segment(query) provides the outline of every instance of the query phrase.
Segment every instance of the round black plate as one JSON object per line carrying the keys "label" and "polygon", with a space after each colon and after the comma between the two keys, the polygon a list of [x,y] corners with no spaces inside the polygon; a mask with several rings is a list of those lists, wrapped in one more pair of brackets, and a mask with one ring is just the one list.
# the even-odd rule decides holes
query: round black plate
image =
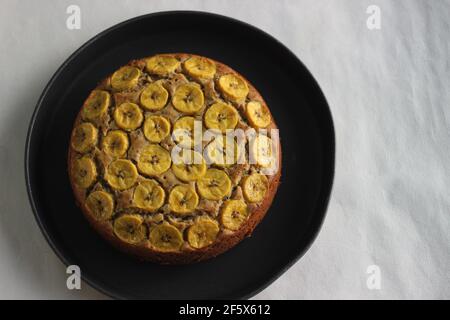
{"label": "round black plate", "polygon": [[[65,264],[80,265],[83,279],[102,292],[116,298],[194,299],[249,298],[267,286],[284,272],[308,249],[318,232],[324,218],[334,176],[334,133],[332,119],[325,99],[318,85],[304,66],[286,47],[264,32],[240,21],[209,13],[177,11],[145,15],[121,23],[101,33],[82,46],[59,68],[48,84],[39,100],[30,124],[26,145],[25,166],[27,187],[31,205],[38,223],[50,245]],[[139,261],[114,249],[92,230],[75,204],[68,178],[66,167],[68,143],[73,121],[89,91],[104,77],[129,60],[164,52],[184,52],[200,54],[225,63],[245,76],[261,93],[270,107],[279,127],[283,153],[282,182],[270,210],[253,235],[226,253],[208,261],[188,266],[163,266]]]}

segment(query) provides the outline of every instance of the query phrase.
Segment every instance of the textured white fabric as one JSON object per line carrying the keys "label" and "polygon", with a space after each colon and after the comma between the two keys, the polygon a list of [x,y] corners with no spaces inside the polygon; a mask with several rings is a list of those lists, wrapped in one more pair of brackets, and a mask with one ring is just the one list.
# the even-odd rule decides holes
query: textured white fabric
{"label": "textured white fabric", "polygon": [[[126,19],[149,12],[178,9],[204,10],[231,16],[248,22],[270,33],[296,53],[317,79],[329,102],[335,121],[337,145],[336,172],[334,188],[326,220],[317,240],[305,256],[280,278],[258,295],[256,299],[365,298],[450,298],[450,142],[450,86],[449,49],[450,27],[448,17],[450,6],[449,1],[385,1],[381,0],[323,1],[192,0],[176,1],[86,1],[25,1],[3,0],[0,15],[0,33],[2,45],[0,52],[1,83],[0,88],[0,249],[0,298],[104,298],[84,282],[80,291],[67,291],[65,269],[45,241],[35,222],[29,207],[24,184],[23,157],[26,129],[37,99],[45,85],[60,64],[78,47],[100,31]],[[81,6],[81,30],[67,30],[66,25],[66,9],[71,3]],[[368,30],[366,8],[375,4],[381,9],[381,30]],[[369,265],[378,265],[381,273],[381,290],[370,290],[366,285]]]}

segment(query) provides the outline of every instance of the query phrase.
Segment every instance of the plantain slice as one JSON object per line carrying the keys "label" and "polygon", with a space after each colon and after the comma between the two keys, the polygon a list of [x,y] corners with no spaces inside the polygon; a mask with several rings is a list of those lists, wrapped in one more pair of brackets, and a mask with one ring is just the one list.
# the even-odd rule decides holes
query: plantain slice
{"label": "plantain slice", "polygon": [[271,116],[269,111],[266,106],[265,106],[259,102],[255,101],[251,101],[247,104],[245,112],[248,120],[253,127],[260,128],[265,128],[270,125],[271,121]]}
{"label": "plantain slice", "polygon": [[186,72],[191,76],[198,79],[212,79],[216,72],[216,66],[214,62],[209,59],[202,57],[195,56],[186,60],[183,65]]}
{"label": "plantain slice", "polygon": [[232,185],[231,181],[227,174],[223,170],[215,169],[208,169],[206,173],[197,183],[197,187],[199,192],[202,197],[211,200],[219,200],[226,196],[230,194]]}
{"label": "plantain slice", "polygon": [[168,91],[160,84],[155,82],[146,86],[146,87],[142,92],[140,96],[140,102],[142,106],[146,109],[150,111],[155,111],[160,110],[165,107],[167,103],[169,95]]}
{"label": "plantain slice", "polygon": [[170,191],[169,198],[168,203],[169,201],[169,206],[171,211],[179,214],[187,214],[193,212],[198,205],[199,201],[199,198],[193,187],[188,185],[177,185]]}
{"label": "plantain slice", "polygon": [[86,200],[86,205],[88,210],[95,219],[99,221],[104,221],[109,219],[112,217],[114,206],[114,202],[113,197],[109,193],[102,191],[95,191],[90,193]]}
{"label": "plantain slice", "polygon": [[97,119],[107,112],[108,108],[110,104],[110,95],[107,91],[101,90],[93,90],[85,102],[83,106],[81,115],[82,115],[83,120],[88,120],[92,121]]}
{"label": "plantain slice", "polygon": [[143,148],[139,156],[137,164],[139,171],[144,174],[151,176],[156,176],[161,174],[165,172],[170,168],[171,164],[171,160],[170,153],[165,149],[159,145],[155,144],[151,144]]}
{"label": "plantain slice", "polygon": [[145,120],[143,129],[145,137],[151,142],[156,143],[160,142],[170,134],[171,125],[169,120],[166,117],[154,115],[149,117]]}
{"label": "plantain slice", "polygon": [[264,175],[255,173],[244,178],[242,184],[243,194],[246,200],[253,203],[260,202],[263,200],[268,190],[268,186],[269,186],[267,177]]}
{"label": "plantain slice", "polygon": [[79,159],[74,160],[72,168],[72,176],[76,185],[80,187],[85,189],[91,186],[97,177],[97,173],[96,166],[94,162],[91,158],[85,156]]}
{"label": "plantain slice", "polygon": [[122,159],[118,159],[109,164],[106,170],[105,179],[111,187],[117,190],[123,190],[131,188],[135,183],[138,177],[138,173],[136,167],[130,160]]}
{"label": "plantain slice", "polygon": [[109,156],[118,158],[125,155],[129,147],[129,141],[128,137],[126,133],[120,130],[113,130],[109,131],[103,140],[102,146],[102,150]]}
{"label": "plantain slice", "polygon": [[161,76],[167,75],[174,72],[178,67],[180,63],[175,57],[164,55],[156,55],[146,60],[146,70],[151,73],[154,74]]}
{"label": "plantain slice", "polygon": [[248,86],[245,80],[241,77],[235,74],[227,74],[220,77],[218,83],[219,90],[224,94],[224,96],[236,102],[240,102],[244,100],[249,92]]}
{"label": "plantain slice", "polygon": [[146,180],[140,183],[136,188],[134,192],[133,198],[133,202],[138,208],[146,210],[150,212],[154,212],[160,208],[164,204],[165,194],[164,190],[157,181],[152,179],[150,180]]}
{"label": "plantain slice", "polygon": [[205,124],[208,129],[215,129],[219,130],[224,133],[225,133],[227,129],[234,129],[238,122],[239,117],[236,109],[230,105],[219,102],[214,104],[209,108],[207,110],[204,117]]}
{"label": "plantain slice", "polygon": [[173,130],[173,137],[176,142],[182,147],[187,148],[193,147],[195,143],[194,136],[194,128],[195,118],[189,116],[185,116],[180,118],[175,122]]}
{"label": "plantain slice", "polygon": [[119,128],[130,131],[136,129],[141,126],[143,119],[143,115],[141,110],[137,104],[128,102],[125,102],[115,108],[113,116],[116,123]]}
{"label": "plantain slice", "polygon": [[111,85],[114,89],[122,91],[123,90],[133,89],[137,86],[141,72],[138,68],[130,66],[124,66],[119,69],[112,74],[111,79]]}
{"label": "plantain slice", "polygon": [[188,229],[187,234],[187,239],[191,247],[198,249],[211,245],[216,239],[220,229],[217,222],[207,218],[205,219],[199,219]]}
{"label": "plantain slice", "polygon": [[74,150],[81,153],[85,153],[89,151],[94,148],[97,143],[98,137],[98,131],[96,127],[90,123],[84,122],[79,125],[74,129],[72,134],[71,145]]}
{"label": "plantain slice", "polygon": [[203,107],[204,103],[204,95],[201,89],[198,84],[193,83],[189,83],[178,86],[172,98],[172,103],[175,108],[179,111],[186,114],[193,114],[199,111]]}
{"label": "plantain slice", "polygon": [[179,250],[183,243],[183,238],[181,232],[175,227],[166,222],[152,228],[150,232],[149,239],[152,246],[157,250],[163,252],[171,252]]}
{"label": "plantain slice", "polygon": [[207,167],[206,163],[201,154],[195,151],[186,149],[182,149],[175,159],[173,159],[172,170],[176,177],[181,180],[186,182],[190,181],[194,181],[202,177],[206,172]]}
{"label": "plantain slice", "polygon": [[125,214],[115,219],[113,229],[114,227],[114,232],[119,239],[127,243],[132,244],[136,244],[143,241],[146,237],[146,228],[143,217],[133,214]]}
{"label": "plantain slice", "polygon": [[249,211],[248,213],[248,208],[246,204],[243,200],[228,200],[224,202],[221,211],[221,217],[220,215],[222,225],[226,228],[235,231],[239,229],[248,217]]}

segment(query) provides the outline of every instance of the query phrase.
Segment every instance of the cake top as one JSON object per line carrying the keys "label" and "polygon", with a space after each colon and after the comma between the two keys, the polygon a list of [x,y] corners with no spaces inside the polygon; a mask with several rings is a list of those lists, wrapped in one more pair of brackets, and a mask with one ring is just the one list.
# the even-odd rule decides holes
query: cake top
{"label": "cake top", "polygon": [[72,184],[77,198],[93,219],[111,226],[112,233],[123,242],[130,244],[146,243],[155,251],[166,252],[200,249],[210,245],[222,234],[226,235],[238,231],[256,209],[263,203],[270,186],[272,174],[278,171],[278,132],[267,105],[259,94],[243,77],[226,66],[205,57],[183,54],[161,54],[140,60],[135,60],[120,68],[93,90],[85,101],[75,123],[71,139],[70,163]]}

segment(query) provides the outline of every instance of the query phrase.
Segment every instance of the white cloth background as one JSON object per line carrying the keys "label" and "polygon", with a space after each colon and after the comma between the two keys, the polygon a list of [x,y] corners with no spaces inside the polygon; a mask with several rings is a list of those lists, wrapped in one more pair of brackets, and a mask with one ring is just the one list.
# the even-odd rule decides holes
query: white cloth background
{"label": "white cloth background", "polygon": [[[206,1],[94,1],[80,0],[36,1],[2,0],[0,15],[0,73],[0,298],[104,298],[84,282],[80,291],[67,291],[65,268],[48,246],[36,224],[29,206],[24,183],[23,156],[27,126],[36,102],[45,85],[60,64],[78,47],[102,30],[126,19],[150,12],[178,9],[203,10],[222,14],[246,21],[270,33],[295,52],[311,71],[325,93],[333,113],[336,130],[337,150],[335,182],[326,220],[316,241],[306,255],[280,278],[258,295],[256,299],[363,298],[450,298],[450,69],[449,65],[450,3],[446,1],[393,0],[305,1],[210,0]],[[66,7],[74,3],[81,7],[81,30],[67,30],[66,25]],[[366,26],[368,5],[378,5],[381,10],[381,30],[369,30]],[[381,273],[381,290],[369,290],[366,284],[368,265],[378,265]]]}

